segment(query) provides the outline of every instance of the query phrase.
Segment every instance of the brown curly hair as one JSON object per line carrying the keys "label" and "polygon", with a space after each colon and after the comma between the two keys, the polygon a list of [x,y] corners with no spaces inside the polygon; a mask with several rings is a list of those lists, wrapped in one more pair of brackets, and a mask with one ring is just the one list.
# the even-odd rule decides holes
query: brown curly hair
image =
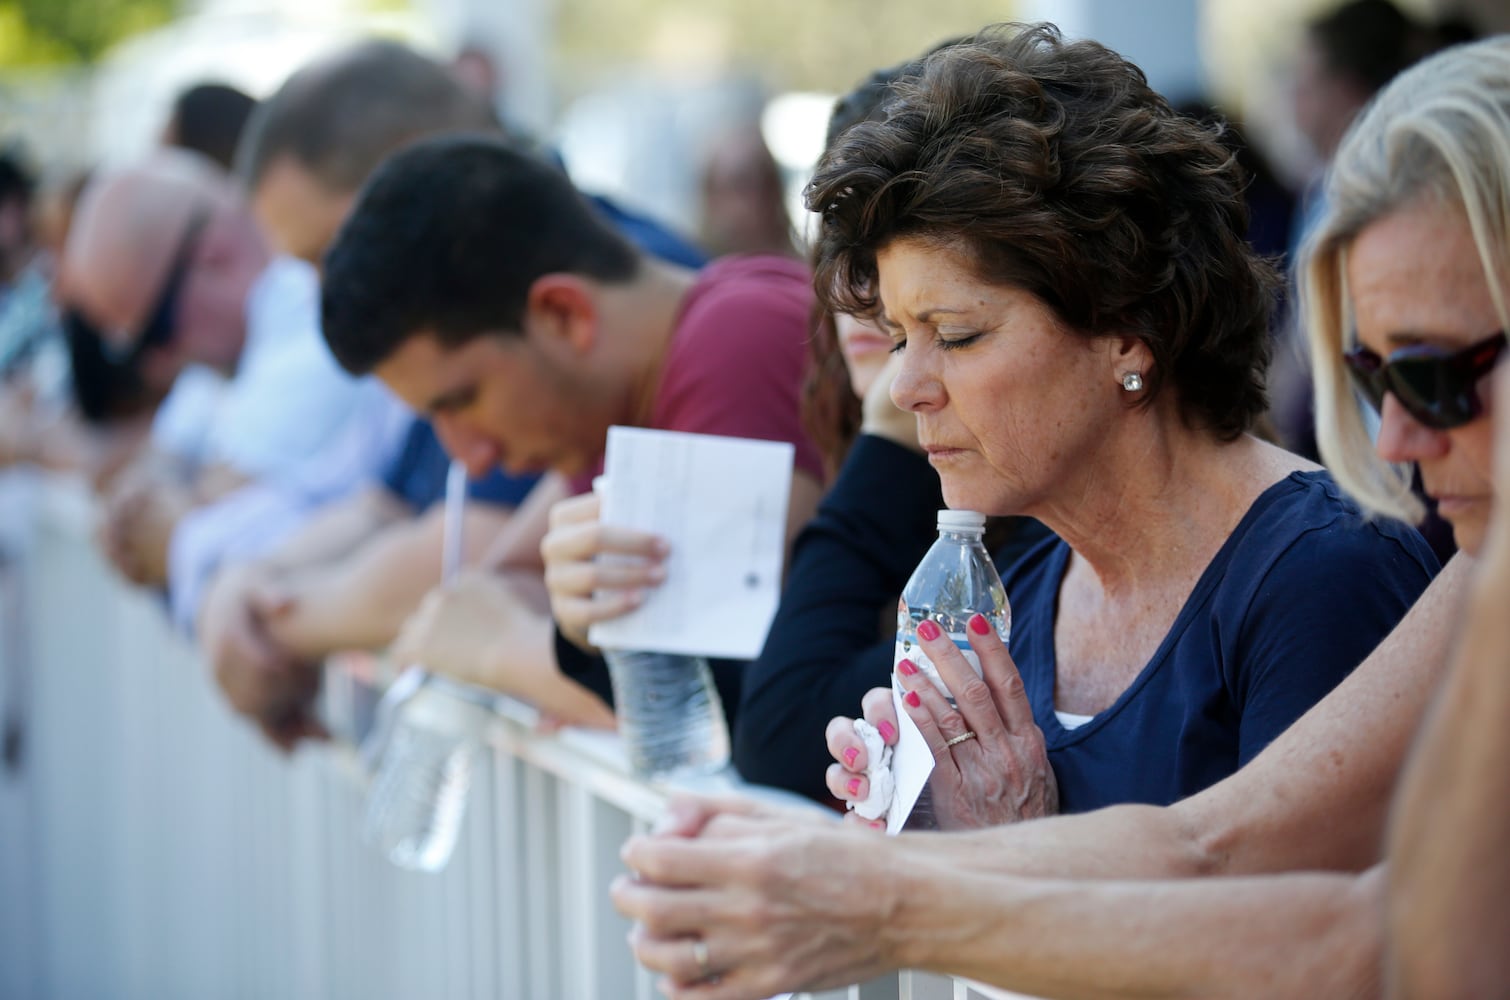
{"label": "brown curly hair", "polygon": [[817,241],[815,288],[829,310],[861,314],[877,310],[876,252],[896,238],[919,238],[967,248],[983,281],[1026,289],[1050,306],[1070,328],[1085,336],[1134,335],[1152,352],[1153,369],[1144,373],[1146,404],[1172,383],[1185,419],[1227,440],[1246,432],[1267,407],[1264,378],[1270,356],[1269,321],[1279,286],[1278,273],[1245,242],[1244,177],[1216,127],[1182,117],[1150,87],[1140,69],[1098,43],[1064,40],[1054,25],[995,25],[926,58],[919,75],[899,81],[884,120],[856,124],[827,151],[805,193],[809,209],[823,213]]}

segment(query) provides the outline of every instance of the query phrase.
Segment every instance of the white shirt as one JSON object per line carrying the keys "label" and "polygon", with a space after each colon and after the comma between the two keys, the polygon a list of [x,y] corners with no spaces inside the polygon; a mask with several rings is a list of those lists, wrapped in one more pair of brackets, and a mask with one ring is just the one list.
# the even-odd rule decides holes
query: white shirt
{"label": "white shirt", "polygon": [[330,354],[319,328],[320,292],[317,272],[311,265],[291,257],[276,257],[252,284],[245,303],[246,337],[234,376],[225,380],[202,366],[189,366],[179,376],[153,421],[153,444],[197,464],[224,464],[253,478],[279,477],[294,469],[336,436],[362,403],[362,381],[345,373]]}
{"label": "white shirt", "polygon": [[[186,516],[176,528],[169,549],[169,597],[174,622],[191,632],[204,587],[223,561],[252,558],[268,551],[293,532],[316,509],[380,475],[398,447],[412,414],[374,378],[355,378],[342,371],[331,355],[320,332],[318,274],[310,264],[280,256],[257,278],[246,302],[247,338],[235,375],[215,395],[196,376],[185,392],[194,394],[172,417],[173,427],[191,423],[196,411],[206,431],[189,456],[201,462],[228,465],[259,481]],[[164,410],[181,390],[177,382]],[[158,423],[154,422],[154,443],[158,442]]]}

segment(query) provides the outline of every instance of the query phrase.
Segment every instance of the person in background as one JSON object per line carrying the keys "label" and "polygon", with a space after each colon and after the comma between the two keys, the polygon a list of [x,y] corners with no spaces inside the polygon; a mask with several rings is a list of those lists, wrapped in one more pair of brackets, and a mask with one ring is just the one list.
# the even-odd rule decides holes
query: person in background
{"label": "person in background", "polygon": [[[935,514],[944,503],[937,478],[917,442],[915,419],[890,402],[892,340],[873,322],[853,315],[817,313],[804,399],[804,425],[823,453],[832,484],[794,546],[774,623],[761,654],[751,662],[712,660],[714,673],[735,672],[740,701],[731,715],[734,764],[745,780],[791,790],[825,803],[833,800],[822,775],[829,758],[823,732],[833,714],[851,710],[869,688],[887,681],[892,665],[897,597],[909,574],[936,537]],[[606,665],[586,644],[585,630],[617,596],[614,588],[597,585],[592,564],[602,551],[644,551],[652,539],[616,529],[616,547],[605,540],[597,519],[597,498],[585,496],[557,504],[543,549],[557,627],[574,645],[558,644],[557,656],[567,674],[611,698]],[[922,68],[920,59],[877,72],[836,103],[827,134],[828,147],[854,123],[882,118],[892,84]],[[999,565],[1007,566],[1046,533],[1035,521],[1007,518],[994,525],[988,542]],[[654,587],[653,578],[629,581],[633,587]]]}
{"label": "person in background", "polygon": [[[553,163],[495,140],[456,138],[425,141],[391,158],[374,176],[326,260],[324,317],[331,348],[350,372],[373,371],[404,400],[431,419],[448,452],[476,475],[499,465],[512,473],[548,472],[491,553],[488,572],[469,574],[429,596],[399,635],[394,655],[546,705],[560,692],[580,689],[557,670],[552,625],[540,599],[540,545],[551,504],[586,487],[599,465],[611,423],[790,442],[797,461],[788,516],[793,533],[810,516],[821,486],[821,459],[801,428],[798,399],[804,373],[811,293],[809,272],[799,262],[755,254],[718,261],[698,271],[652,259],[629,243]],[[412,235],[403,243],[382,238],[397,226]]]}
{"label": "person in background", "polygon": [[[1437,563],[1408,526],[1365,519],[1324,472],[1249,433],[1263,409],[1274,274],[1244,239],[1243,175],[1214,131],[1180,114],[1147,87],[1138,68],[1098,45],[1063,42],[1050,26],[997,29],[933,53],[878,120],[850,127],[824,158],[809,190],[810,206],[822,212],[817,286],[835,311],[875,312],[901,353],[891,399],[916,417],[917,434],[950,507],[1037,518],[1056,535],[1029,550],[1002,574],[1012,611],[1011,655],[998,674],[950,684],[961,706],[954,710],[908,659],[896,665],[905,704],[939,761],[930,784],[934,816],[948,829],[1132,801],[1166,805],[1199,791],[1243,766],[1354,668],[1391,628],[1433,576]],[[828,790],[847,801],[868,797],[864,750],[847,717],[829,726]],[[893,744],[899,725],[888,686],[863,697],[865,715]],[[825,630],[812,618],[789,642],[818,646]],[[912,482],[894,476],[887,502],[905,502]],[[949,640],[929,635],[919,632],[928,657]]]}
{"label": "person in background", "polygon": [[161,145],[182,148],[206,156],[228,172],[233,169],[236,150],[246,123],[258,104],[254,98],[234,87],[219,83],[201,83],[186,89],[175,99],[161,135]]}
{"label": "person in background", "polygon": [[[1304,255],[1302,295],[1312,333],[1322,450],[1349,488],[1385,512],[1408,513],[1410,484],[1385,462],[1416,461],[1429,490],[1445,498],[1461,552],[1367,662],[1248,767],[1205,792],[1169,808],[1123,807],[962,835],[905,835],[864,846],[854,830],[778,817],[751,804],[682,801],[666,836],[631,841],[624,858],[640,876],[613,889],[621,910],[645,923],[636,948],[644,962],[669,974],[672,996],[737,1000],[795,987],[854,981],[899,966],[954,972],[1039,996],[1251,995],[1271,996],[1479,996],[1496,994],[1506,981],[1503,935],[1505,814],[1493,792],[1504,753],[1504,647],[1502,513],[1510,415],[1493,404],[1510,385],[1504,372],[1490,392],[1510,312],[1510,40],[1493,39],[1436,55],[1388,87],[1341,145],[1328,188],[1328,209]],[[1386,865],[1381,855],[1391,794],[1435,687],[1450,676],[1399,788]],[[1366,434],[1354,386],[1379,410],[1378,451]],[[1474,585],[1472,552],[1483,556]]]}
{"label": "person in background", "polygon": [[[206,515],[178,548],[181,577],[206,581],[197,612],[197,633],[224,692],[236,709],[254,720],[289,718],[289,701],[312,690],[320,658],[336,650],[383,648],[440,576],[443,486],[448,459],[429,422],[405,409],[398,435],[373,435],[346,450],[345,461],[318,460],[297,490],[247,489],[213,517]],[[394,42],[355,45],[299,70],[258,110],[239,155],[244,178],[263,223],[283,245],[301,247],[316,263],[368,175],[385,156],[421,137],[452,132],[499,133],[490,111],[453,79],[447,67]],[[472,559],[488,546],[537,479],[494,471],[471,481],[463,535]],[[597,200],[621,231],[652,255],[694,266],[703,260],[695,250],[655,223]],[[561,711],[602,722],[605,715],[583,699],[572,699]],[[353,470],[352,453],[364,463]]]}
{"label": "person in background", "polygon": [[[1290,100],[1294,122],[1312,151],[1317,170],[1300,197],[1291,231],[1291,257],[1325,210],[1323,173],[1347,129],[1369,100],[1401,71],[1441,47],[1472,39],[1473,31],[1463,22],[1430,26],[1416,21],[1389,0],[1346,0],[1306,22],[1297,50]],[[1306,368],[1304,333],[1293,322],[1280,330],[1273,382],[1271,416],[1281,444],[1304,457],[1318,458],[1310,375]],[[1452,555],[1451,533],[1446,523],[1430,512],[1429,504],[1420,529],[1441,560]]]}
{"label": "person in background", "polygon": [[[103,535],[107,553],[125,576],[147,587],[167,582],[168,545],[182,516],[249,480],[281,476],[363,414],[363,387],[339,371],[318,337],[316,275],[306,264],[273,255],[235,185],[216,166],[195,154],[167,149],[139,165],[96,177],[82,195],[61,263],[58,292],[72,323],[93,327],[109,361],[138,371],[148,387],[175,387],[154,419],[155,456],[144,456],[109,499]],[[194,383],[179,378],[192,364],[219,374]]]}
{"label": "person in background", "polygon": [[795,256],[794,234],[787,208],[785,190],[780,169],[755,122],[724,132],[710,143],[700,173],[700,242],[714,256],[741,253],[771,253]]}
{"label": "person in background", "polygon": [[50,300],[51,260],[39,247],[35,224],[36,182],[18,150],[0,151],[0,378],[12,380],[31,366],[40,352],[59,340],[57,320]]}

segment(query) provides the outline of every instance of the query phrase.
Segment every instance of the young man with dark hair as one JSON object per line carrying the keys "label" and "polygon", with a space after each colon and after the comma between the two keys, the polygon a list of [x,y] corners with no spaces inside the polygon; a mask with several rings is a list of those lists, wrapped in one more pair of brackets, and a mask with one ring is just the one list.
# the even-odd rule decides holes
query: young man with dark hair
{"label": "young man with dark hair", "polygon": [[[791,442],[797,449],[787,537],[810,518],[821,490],[821,459],[801,427],[799,404],[812,302],[809,273],[801,263],[769,255],[726,258],[698,272],[653,260],[623,241],[554,164],[501,142],[477,137],[451,137],[420,142],[392,158],[375,173],[325,260],[324,329],[333,354],[350,372],[374,372],[400,397],[431,419],[450,453],[475,474],[499,465],[512,472],[550,471],[496,545],[491,562],[500,569],[540,570],[539,547],[550,503],[584,489],[599,464],[609,426],[617,424]],[[401,636],[398,648],[450,674],[487,676],[491,685],[538,702],[566,680],[556,671],[550,622],[541,615],[518,615],[519,597],[495,575],[472,577],[429,601]],[[478,622],[515,621],[513,639],[504,642]],[[482,606],[489,614],[462,613]]]}
{"label": "young man with dark hair", "polygon": [[[274,679],[307,677],[315,671],[295,669],[338,649],[385,647],[428,589],[439,580],[442,521],[438,500],[448,460],[426,421],[411,419],[401,438],[384,447],[381,434],[368,435],[368,474],[354,473],[351,459],[312,458],[316,474],[298,491],[250,490],[193,535],[204,543],[178,547],[184,577],[203,576],[205,593],[196,613],[200,639],[230,702],[286,746],[308,727],[286,724],[302,714],[288,703],[308,691],[310,684],[282,685]],[[395,42],[369,42],[332,54],[297,71],[260,107],[240,148],[239,164],[260,219],[280,245],[317,264],[367,177],[386,155],[424,136],[458,132],[502,134],[492,112],[456,82],[445,66]],[[498,473],[470,483],[465,535],[476,557],[534,481]],[[664,229],[597,201],[619,230],[650,253],[695,266],[702,256]],[[566,689],[557,710],[579,715],[588,694]],[[278,524],[298,523],[300,528],[273,551],[267,547]],[[233,525],[238,540],[233,553],[219,542],[220,525]],[[596,719],[608,716],[599,704]]]}

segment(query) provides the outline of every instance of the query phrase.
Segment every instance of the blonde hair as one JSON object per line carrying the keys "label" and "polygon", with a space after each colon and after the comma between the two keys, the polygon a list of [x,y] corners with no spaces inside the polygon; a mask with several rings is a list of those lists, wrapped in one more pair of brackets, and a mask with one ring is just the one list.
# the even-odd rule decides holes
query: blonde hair
{"label": "blonde hair", "polygon": [[1326,211],[1302,248],[1298,270],[1303,315],[1311,345],[1318,443],[1322,457],[1340,484],[1371,512],[1418,521],[1424,510],[1410,491],[1409,468],[1391,465],[1378,458],[1342,360],[1353,327],[1345,272],[1347,250],[1367,226],[1411,204],[1427,199],[1466,213],[1500,321],[1510,328],[1504,279],[1510,263],[1510,37],[1501,36],[1447,50],[1406,71],[1389,84],[1351,127],[1337,153],[1326,180]]}

